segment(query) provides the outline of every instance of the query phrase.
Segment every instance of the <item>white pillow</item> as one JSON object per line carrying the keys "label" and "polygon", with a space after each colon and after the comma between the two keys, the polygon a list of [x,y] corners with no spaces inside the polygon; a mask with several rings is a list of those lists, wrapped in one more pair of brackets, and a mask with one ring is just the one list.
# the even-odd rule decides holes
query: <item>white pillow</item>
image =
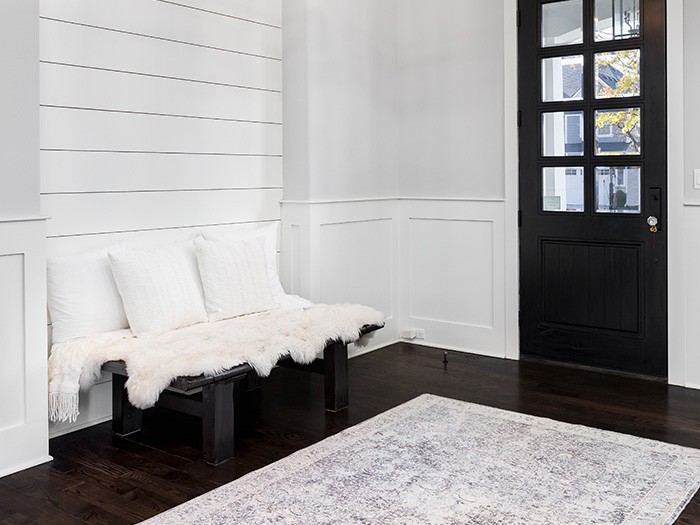
{"label": "white pillow", "polygon": [[208,241],[200,238],[194,241],[205,297],[205,304],[209,320],[214,321],[267,310],[274,306],[274,298],[269,284],[263,240],[258,238],[229,242]]}
{"label": "white pillow", "polygon": [[277,264],[277,252],[278,224],[277,222],[251,230],[243,231],[232,229],[202,232],[203,238],[210,241],[229,242],[258,238],[262,238],[264,245],[268,280],[273,297],[277,299],[285,295],[279,279]]}
{"label": "white pillow", "polygon": [[187,326],[207,320],[202,289],[193,242],[188,241],[147,249],[108,253],[116,284],[122,298],[131,330],[138,337],[158,334],[170,330]]}
{"label": "white pillow", "polygon": [[48,309],[52,324],[52,339],[55,344],[83,336],[127,328],[128,323],[124,308],[112,274],[107,253],[112,247],[69,256],[56,257],[47,259],[47,295]]}

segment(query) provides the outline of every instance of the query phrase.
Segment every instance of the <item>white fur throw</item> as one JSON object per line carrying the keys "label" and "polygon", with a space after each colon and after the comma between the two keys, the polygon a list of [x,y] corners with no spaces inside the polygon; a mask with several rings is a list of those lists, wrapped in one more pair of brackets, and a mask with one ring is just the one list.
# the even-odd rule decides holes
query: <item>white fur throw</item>
{"label": "white fur throw", "polygon": [[336,340],[351,342],[358,340],[363,325],[383,325],[384,314],[367,306],[348,304],[324,305],[318,304],[302,310],[272,310],[257,314],[214,322],[202,323],[152,336],[135,338],[128,329],[86,337],[53,345],[49,362],[50,421],[76,421],[78,414],[78,392],[89,388],[99,379],[101,367],[108,360],[123,360],[129,375],[126,385],[130,402],[138,408],[147,408],[154,405],[160,394],[177,376],[194,376],[202,374],[214,374],[246,362],[261,376],[267,376],[280,358],[290,356],[295,362],[305,364],[312,362],[329,341]]}

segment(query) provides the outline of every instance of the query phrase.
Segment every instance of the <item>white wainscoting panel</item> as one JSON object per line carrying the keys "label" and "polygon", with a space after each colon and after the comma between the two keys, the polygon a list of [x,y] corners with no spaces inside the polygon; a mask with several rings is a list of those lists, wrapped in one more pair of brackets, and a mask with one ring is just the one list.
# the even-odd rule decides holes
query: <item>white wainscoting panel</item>
{"label": "white wainscoting panel", "polygon": [[0,366],[4,377],[0,385],[0,455],[0,477],[13,472],[50,460],[48,450],[46,332],[41,324],[45,310],[46,292],[45,269],[45,225],[43,220],[27,220],[18,222],[0,222]]}
{"label": "white wainscoting panel", "polygon": [[700,323],[689,313],[700,312],[700,275],[694,270],[700,260],[700,205],[684,206],[684,233],[683,259],[682,264],[685,269],[683,283],[683,302],[679,309],[685,317],[684,322],[684,333],[679,335],[679,339],[682,343],[676,348],[669,348],[670,359],[679,361],[683,364],[679,367],[684,371],[682,378],[673,378],[677,384],[693,388],[700,389],[700,348],[697,343],[700,339]]}
{"label": "white wainscoting panel", "polygon": [[425,330],[425,340],[416,340],[412,342],[505,358],[505,256],[504,203],[500,201],[425,199],[401,199],[401,281],[403,290],[401,321],[402,330],[421,328]]}
{"label": "white wainscoting panel", "polygon": [[[192,238],[202,229],[231,227],[250,228],[279,220],[282,191],[282,127],[281,0],[245,0],[167,1],[47,0],[41,2],[40,37],[41,202],[43,215],[48,216],[46,245],[49,256],[67,255],[119,243],[142,247]],[[111,377],[107,375],[87,394],[81,394],[81,416],[76,424],[51,425],[54,436],[111,418]]]}
{"label": "white wainscoting panel", "polygon": [[374,334],[366,346],[351,345],[350,355],[355,356],[396,341],[398,337],[398,235],[397,215],[398,203],[395,199],[372,201],[316,202],[309,203],[283,202],[282,255],[281,274],[284,287],[315,302],[328,303],[352,302],[369,305],[386,313],[386,326]]}
{"label": "white wainscoting panel", "polygon": [[320,302],[329,303],[348,302],[363,303],[383,311],[390,318],[393,314],[393,289],[394,273],[393,240],[393,219],[389,218],[321,224],[320,232],[321,280]]}
{"label": "white wainscoting panel", "polygon": [[25,301],[25,277],[24,273],[25,257],[23,253],[0,254],[0,290],[2,290],[2,299],[0,303],[0,347],[3,351],[0,355],[0,368],[3,372],[4,378],[0,383],[0,399],[5,400],[0,405],[0,434],[15,427],[26,425],[26,372],[25,367],[27,358],[24,337],[26,322],[24,305]]}
{"label": "white wainscoting panel", "polygon": [[494,318],[493,293],[493,222],[480,220],[421,218],[410,217],[408,221],[409,233],[408,280],[410,284],[409,303],[409,314],[412,319],[442,322],[478,328],[493,329]]}
{"label": "white wainscoting panel", "polygon": [[374,342],[363,351],[369,351],[398,340],[403,331],[413,328],[424,328],[426,339],[411,342],[491,356],[506,357],[505,206],[503,200],[489,200],[394,198],[373,200],[314,202],[284,201],[282,211],[282,253],[281,274],[285,288],[317,302],[354,301],[379,308],[387,312],[387,326],[376,334]]}

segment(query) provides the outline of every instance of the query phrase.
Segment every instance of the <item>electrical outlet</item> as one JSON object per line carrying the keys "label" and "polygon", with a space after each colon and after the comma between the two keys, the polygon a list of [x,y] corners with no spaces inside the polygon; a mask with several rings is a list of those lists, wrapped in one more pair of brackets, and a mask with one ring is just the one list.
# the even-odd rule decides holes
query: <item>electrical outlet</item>
{"label": "electrical outlet", "polygon": [[425,339],[425,330],[421,328],[414,328],[405,330],[400,333],[403,339],[413,340],[414,339]]}
{"label": "electrical outlet", "polygon": [[415,330],[409,329],[410,330],[405,330],[401,332],[401,336],[404,340],[405,339],[411,340],[416,338],[416,335]]}

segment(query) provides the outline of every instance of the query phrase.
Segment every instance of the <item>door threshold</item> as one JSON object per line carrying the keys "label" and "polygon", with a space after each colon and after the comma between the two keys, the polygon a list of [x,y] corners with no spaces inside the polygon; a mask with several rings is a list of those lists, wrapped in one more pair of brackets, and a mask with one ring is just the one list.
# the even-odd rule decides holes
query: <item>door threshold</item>
{"label": "door threshold", "polygon": [[600,373],[628,378],[645,380],[654,382],[668,384],[667,377],[662,377],[642,374],[629,372],[613,369],[598,367],[569,362],[555,360],[524,355],[521,355],[520,361],[563,367]]}

